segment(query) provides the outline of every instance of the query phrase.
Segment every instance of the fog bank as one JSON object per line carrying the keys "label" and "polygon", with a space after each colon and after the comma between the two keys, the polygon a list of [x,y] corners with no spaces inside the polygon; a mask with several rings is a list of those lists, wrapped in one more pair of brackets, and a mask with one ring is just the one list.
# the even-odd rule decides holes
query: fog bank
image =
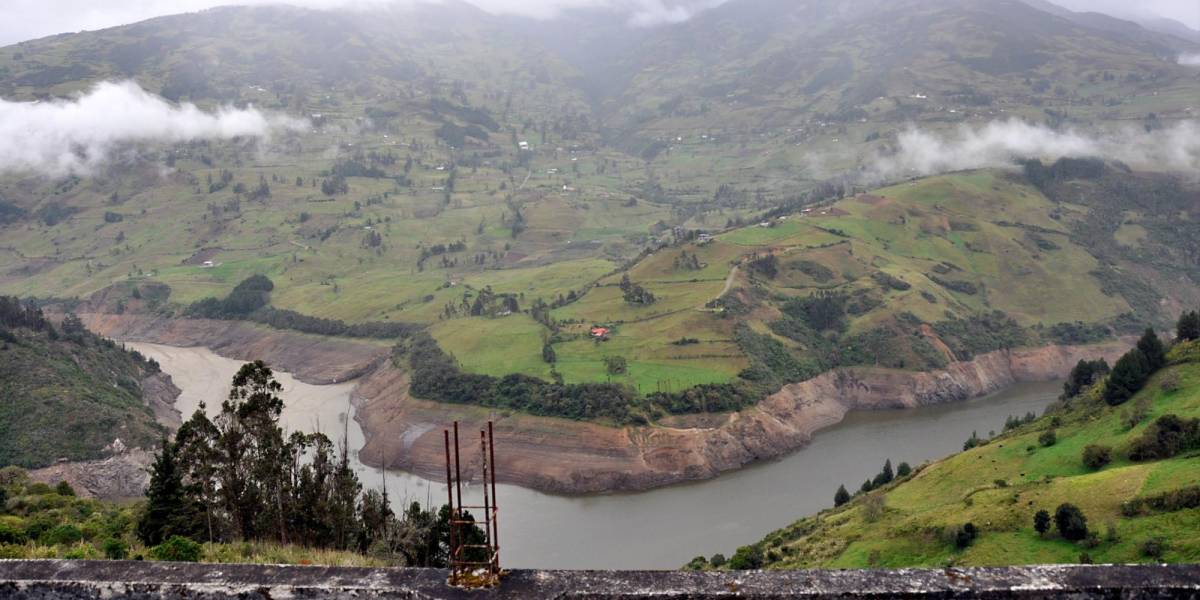
{"label": "fog bank", "polygon": [[1004,121],[994,121],[982,126],[961,126],[955,133],[948,135],[932,133],[913,127],[898,135],[895,153],[877,156],[870,169],[881,179],[926,175],[969,169],[1012,166],[1018,159],[1032,157],[1054,160],[1064,157],[1093,157],[1120,161],[1133,165],[1181,171],[1200,172],[1200,125],[1195,121],[1186,121],[1148,132],[1142,127],[1130,126],[1105,132],[1085,132],[1077,130],[1058,130],[1012,119]]}
{"label": "fog bank", "polygon": [[284,116],[265,113],[253,108],[243,109],[223,107],[214,112],[206,112],[189,103],[174,105],[131,82],[102,82],[86,93],[74,99],[45,102],[14,102],[0,99],[0,171],[33,171],[55,176],[73,173],[87,173],[108,161],[117,147],[126,144],[144,142],[160,142],[171,143],[205,139],[221,140],[237,137],[266,137],[274,130],[300,127],[303,123]]}

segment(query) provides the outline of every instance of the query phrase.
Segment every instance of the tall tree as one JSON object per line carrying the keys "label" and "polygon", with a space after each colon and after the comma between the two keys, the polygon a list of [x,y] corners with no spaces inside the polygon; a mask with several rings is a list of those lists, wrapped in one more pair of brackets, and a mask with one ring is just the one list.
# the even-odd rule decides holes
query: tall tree
{"label": "tall tree", "polygon": [[1192,341],[1200,339],[1200,312],[1194,311],[1184,312],[1177,323],[1176,335],[1179,340],[1186,341]]}
{"label": "tall tree", "polygon": [[189,503],[184,493],[183,478],[177,462],[176,450],[171,442],[164,437],[161,445],[161,449],[152,466],[151,478],[147,493],[148,501],[146,511],[137,526],[137,535],[147,546],[156,546],[172,535],[188,536],[193,534],[194,525]]}
{"label": "tall tree", "polygon": [[1147,328],[1143,336],[1138,342],[1137,347],[1146,357],[1149,370],[1149,375],[1165,367],[1167,363],[1165,346],[1152,328]]}
{"label": "tall tree", "polygon": [[1104,398],[1109,405],[1116,406],[1123,403],[1141,390],[1149,376],[1150,370],[1146,356],[1140,349],[1134,348],[1121,357],[1114,366],[1105,387]]}
{"label": "tall tree", "polygon": [[834,497],[835,507],[839,507],[847,503],[851,497],[844,485],[840,485],[836,492]]}

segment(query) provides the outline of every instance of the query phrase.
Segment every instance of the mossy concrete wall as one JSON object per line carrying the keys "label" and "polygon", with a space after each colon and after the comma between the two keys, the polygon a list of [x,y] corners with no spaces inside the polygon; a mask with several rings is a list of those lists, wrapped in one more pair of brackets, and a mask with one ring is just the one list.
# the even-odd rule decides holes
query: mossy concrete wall
{"label": "mossy concrete wall", "polygon": [[287,598],[317,599],[382,598],[411,599],[493,599],[584,598],[593,600],[616,599],[692,599],[859,598],[984,598],[1007,599],[1072,598],[1116,598],[1129,599],[1200,598],[1200,565],[1158,566],[1041,566],[1002,568],[875,570],[850,571],[690,572],[631,572],[513,571],[497,590],[464,591],[446,586],[446,572],[437,570],[244,565],[211,565],[118,561],[46,561],[0,561],[0,598],[26,600],[121,599],[260,600]]}

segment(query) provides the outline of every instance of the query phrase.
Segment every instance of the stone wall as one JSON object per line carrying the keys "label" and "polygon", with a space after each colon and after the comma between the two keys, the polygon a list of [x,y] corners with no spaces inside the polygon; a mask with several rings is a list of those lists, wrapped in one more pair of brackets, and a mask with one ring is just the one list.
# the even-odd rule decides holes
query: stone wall
{"label": "stone wall", "polygon": [[1089,598],[1200,598],[1200,565],[1153,566],[1036,566],[1032,567],[850,571],[689,572],[617,572],[517,571],[508,574],[499,590],[463,591],[444,585],[448,573],[439,570],[245,565],[209,565],[118,561],[49,561],[0,561],[0,598],[27,600],[121,599],[263,600],[283,598],[335,599],[364,598],[520,600],[543,598],[641,599],[910,598],[993,598],[998,599]]}

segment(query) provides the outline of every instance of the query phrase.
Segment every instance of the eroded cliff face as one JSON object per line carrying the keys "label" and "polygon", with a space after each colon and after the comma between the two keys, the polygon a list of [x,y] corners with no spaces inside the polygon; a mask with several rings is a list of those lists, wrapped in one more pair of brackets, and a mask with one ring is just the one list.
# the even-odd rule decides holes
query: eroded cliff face
{"label": "eroded cliff face", "polygon": [[718,418],[674,420],[670,426],[618,428],[426,402],[408,397],[406,376],[389,364],[370,374],[357,389],[358,418],[369,440],[360,457],[369,464],[401,468],[436,479],[444,465],[442,430],[457,419],[468,432],[480,429],[490,417],[496,422],[499,452],[497,472],[504,481],[555,493],[578,494],[638,490],[712,477],[759,460],[775,458],[805,446],[816,431],[840,422],[848,411],[904,408],[965,400],[994,392],[1019,382],[1045,381],[1063,378],[1079,360],[1101,358],[1114,362],[1130,346],[1123,341],[1084,347],[1055,346],[989,353],[936,372],[914,372],[868,368],[838,369],[801,383],[789,385],[751,409]]}
{"label": "eroded cliff face", "polygon": [[359,456],[365,464],[405,470],[437,480],[444,476],[443,430],[457,420],[464,431],[477,431],[492,419],[497,430],[497,476],[504,482],[553,493],[580,494],[643,490],[682,482],[710,478],[757,461],[776,458],[805,446],[816,431],[840,422],[848,411],[903,408],[965,400],[998,391],[1018,382],[1062,379],[1079,360],[1103,358],[1113,362],[1131,345],[1128,341],[1076,347],[1056,346],[993,352],[929,373],[859,367],[831,371],[804,382],[788,385],[752,408],[735,414],[674,418],[651,427],[613,427],[477,407],[430,402],[410,397],[407,376],[388,360],[390,349],[379,343],[321,338],[237,322],[160,318],[141,315],[84,314],[80,316],[93,330],[119,340],[208,347],[219,355],[242,360],[261,359],[305,382],[319,384],[360,378],[353,398],[367,441]]}

